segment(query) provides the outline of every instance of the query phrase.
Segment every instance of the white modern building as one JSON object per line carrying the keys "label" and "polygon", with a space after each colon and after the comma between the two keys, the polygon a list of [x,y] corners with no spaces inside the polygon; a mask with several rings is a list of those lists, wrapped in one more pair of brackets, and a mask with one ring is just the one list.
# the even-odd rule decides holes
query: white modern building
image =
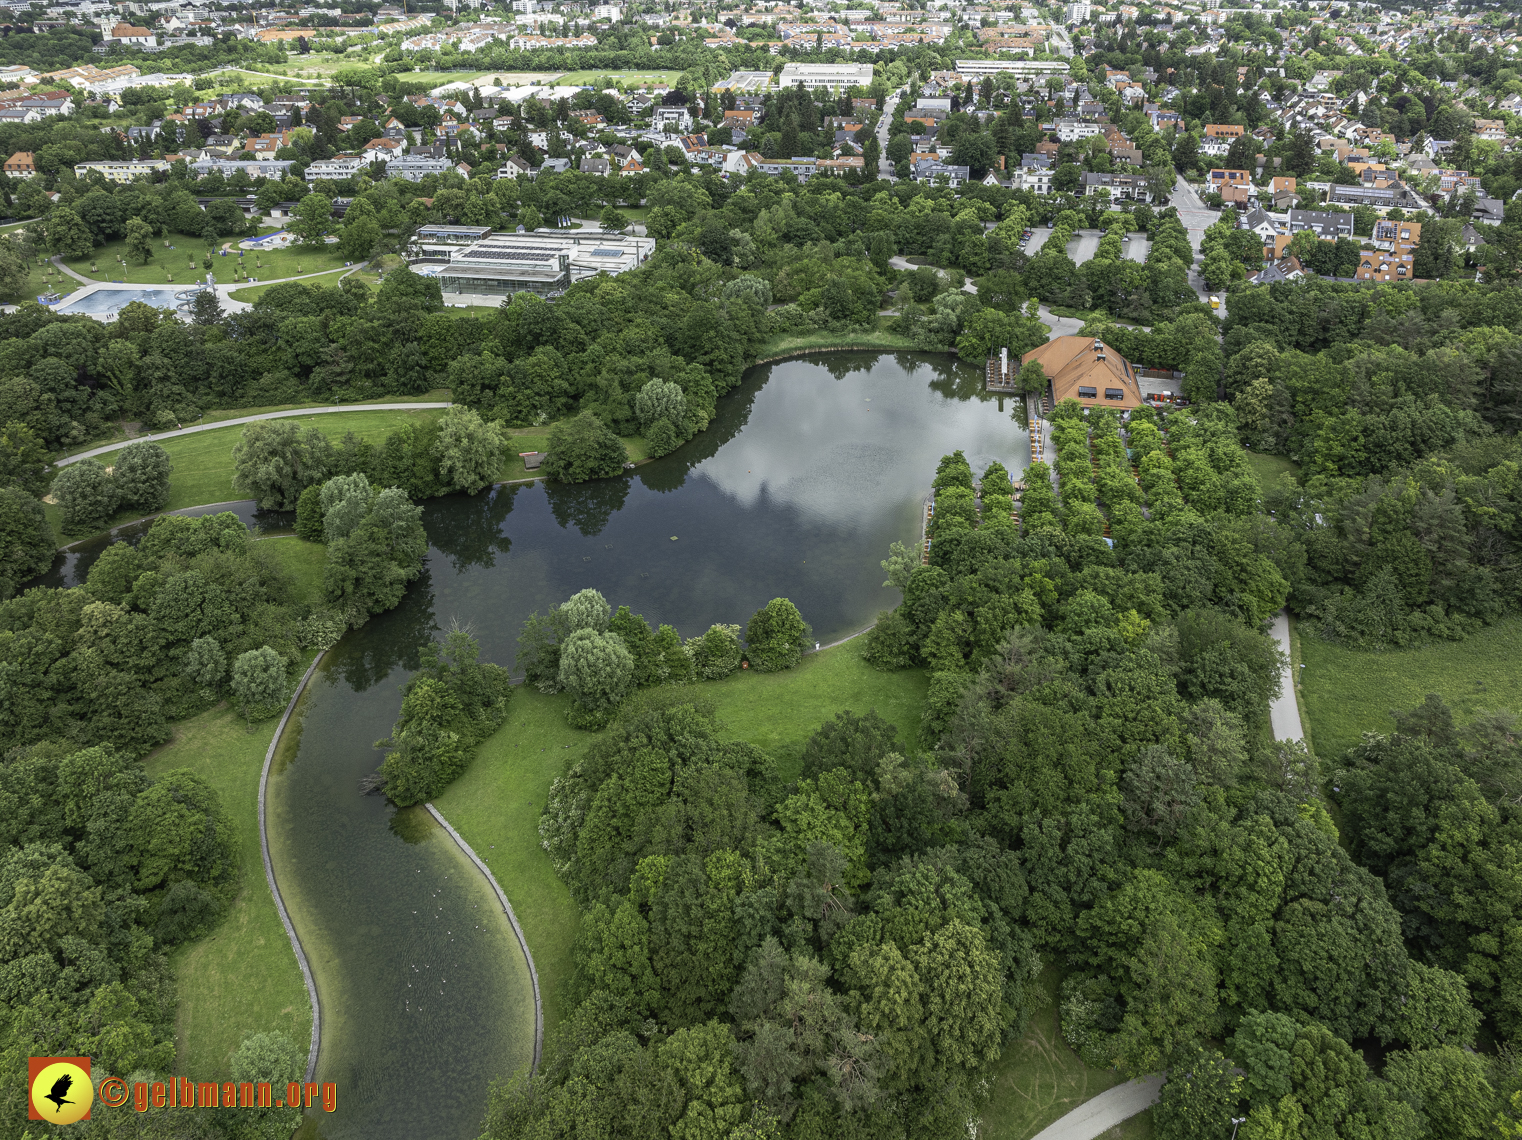
{"label": "white modern building", "polygon": [[1092,12],[1091,4],[1082,0],[1066,4],[1064,12],[1064,22],[1068,24],[1080,24],[1088,21]]}
{"label": "white modern building", "polygon": [[335,181],[354,177],[367,169],[373,156],[353,155],[337,155],[330,159],[314,161],[306,170],[305,179],[310,183],[323,179]]}
{"label": "white modern building", "polygon": [[139,177],[151,177],[156,171],[168,171],[170,164],[162,158],[125,161],[95,161],[76,164],[74,168],[77,178],[83,178],[90,173],[99,173],[111,182],[128,183]]}
{"label": "white modern building", "polygon": [[956,60],[956,71],[964,77],[992,75],[1009,72],[1019,77],[1031,78],[1055,74],[1068,74],[1070,64],[1060,61],[1028,60]]}
{"label": "white modern building", "polygon": [[806,89],[826,88],[835,89],[855,86],[868,87],[874,78],[872,64],[858,64],[838,63],[816,64],[789,63],[784,66],[779,79],[779,86],[790,88],[801,82]]}
{"label": "white modern building", "polygon": [[284,178],[293,162],[289,160],[260,159],[255,160],[207,157],[190,164],[189,169],[199,177],[215,172],[229,177],[240,170],[251,178]]}
{"label": "white modern building", "polygon": [[451,160],[423,155],[406,155],[392,158],[386,161],[386,174],[388,178],[400,178],[410,181],[419,182],[428,175],[440,175],[455,168],[455,164]]}
{"label": "white modern building", "polygon": [[656,246],[653,238],[601,234],[589,231],[538,230],[533,232],[493,234],[454,254],[436,273],[443,294],[502,296],[528,291],[544,297],[560,294],[573,283],[601,272],[616,274],[636,268],[650,256]]}

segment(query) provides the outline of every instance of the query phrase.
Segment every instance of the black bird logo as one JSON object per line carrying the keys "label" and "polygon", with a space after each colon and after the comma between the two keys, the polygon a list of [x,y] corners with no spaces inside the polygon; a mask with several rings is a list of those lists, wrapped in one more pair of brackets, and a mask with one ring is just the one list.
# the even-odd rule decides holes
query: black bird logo
{"label": "black bird logo", "polygon": [[66,1074],[59,1077],[53,1084],[50,1092],[44,1098],[56,1104],[59,1113],[64,1105],[77,1103],[74,1101],[66,1099],[74,1078],[70,1075]]}

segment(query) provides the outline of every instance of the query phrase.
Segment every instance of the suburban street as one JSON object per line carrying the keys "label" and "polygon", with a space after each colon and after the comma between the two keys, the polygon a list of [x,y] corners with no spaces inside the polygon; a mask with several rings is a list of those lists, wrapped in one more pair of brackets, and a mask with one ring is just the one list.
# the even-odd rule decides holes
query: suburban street
{"label": "suburban street", "polygon": [[[1178,174],[1171,202],[1177,209],[1180,221],[1184,225],[1198,261],[1204,230],[1218,219],[1218,215],[1206,207],[1191,187]],[[1199,294],[1202,300],[1208,300],[1210,293],[1196,267],[1190,268],[1189,281]]]}
{"label": "suburban street", "polygon": [[880,146],[879,176],[893,182],[892,164],[888,161],[886,154],[889,138],[889,126],[901,94],[906,88],[895,91],[888,95],[877,128],[877,135]]}

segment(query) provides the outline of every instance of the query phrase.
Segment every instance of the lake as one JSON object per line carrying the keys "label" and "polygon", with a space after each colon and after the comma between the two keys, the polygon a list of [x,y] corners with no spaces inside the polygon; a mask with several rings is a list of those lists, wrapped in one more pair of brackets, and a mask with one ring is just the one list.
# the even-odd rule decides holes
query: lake
{"label": "lake", "polygon": [[[941,455],[961,447],[977,473],[996,458],[1016,475],[1026,466],[1030,445],[1010,399],[1002,403],[982,391],[982,369],[942,355],[838,353],[756,367],[720,403],[714,423],[698,439],[622,478],[575,486],[525,484],[427,501],[423,517],[431,542],[425,573],[398,608],[352,633],[327,655],[304,698],[300,739],[284,747],[269,787],[270,838],[276,874],[313,968],[324,1013],[318,1080],[338,1082],[340,1111],[317,1122],[325,1138],[466,1140],[479,1134],[489,1082],[529,1062],[532,1045],[532,999],[520,949],[483,879],[425,814],[358,793],[359,780],[379,764],[373,742],[388,735],[419,648],[455,620],[474,629],[485,659],[510,666],[522,621],[587,587],[691,638],[716,621],[741,625],[772,597],[790,597],[823,643],[858,632],[900,599],[879,566],[893,541],[918,542],[924,500]],[[77,554],[55,584],[87,572],[89,555]]]}

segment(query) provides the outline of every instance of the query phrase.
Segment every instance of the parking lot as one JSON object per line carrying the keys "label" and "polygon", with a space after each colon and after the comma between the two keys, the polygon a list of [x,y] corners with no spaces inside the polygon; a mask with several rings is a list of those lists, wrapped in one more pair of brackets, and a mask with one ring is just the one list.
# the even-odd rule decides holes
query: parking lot
{"label": "parking lot", "polygon": [[[1077,232],[1066,248],[1075,264],[1082,264],[1092,259],[1098,248],[1103,232],[1096,230],[1082,230]],[[1123,245],[1123,258],[1144,263],[1149,246],[1146,236],[1140,233],[1132,233],[1129,242]],[[1023,248],[1027,256],[1035,256],[1045,245],[1053,232],[1050,227],[1040,226],[1033,228],[1032,235]]]}

